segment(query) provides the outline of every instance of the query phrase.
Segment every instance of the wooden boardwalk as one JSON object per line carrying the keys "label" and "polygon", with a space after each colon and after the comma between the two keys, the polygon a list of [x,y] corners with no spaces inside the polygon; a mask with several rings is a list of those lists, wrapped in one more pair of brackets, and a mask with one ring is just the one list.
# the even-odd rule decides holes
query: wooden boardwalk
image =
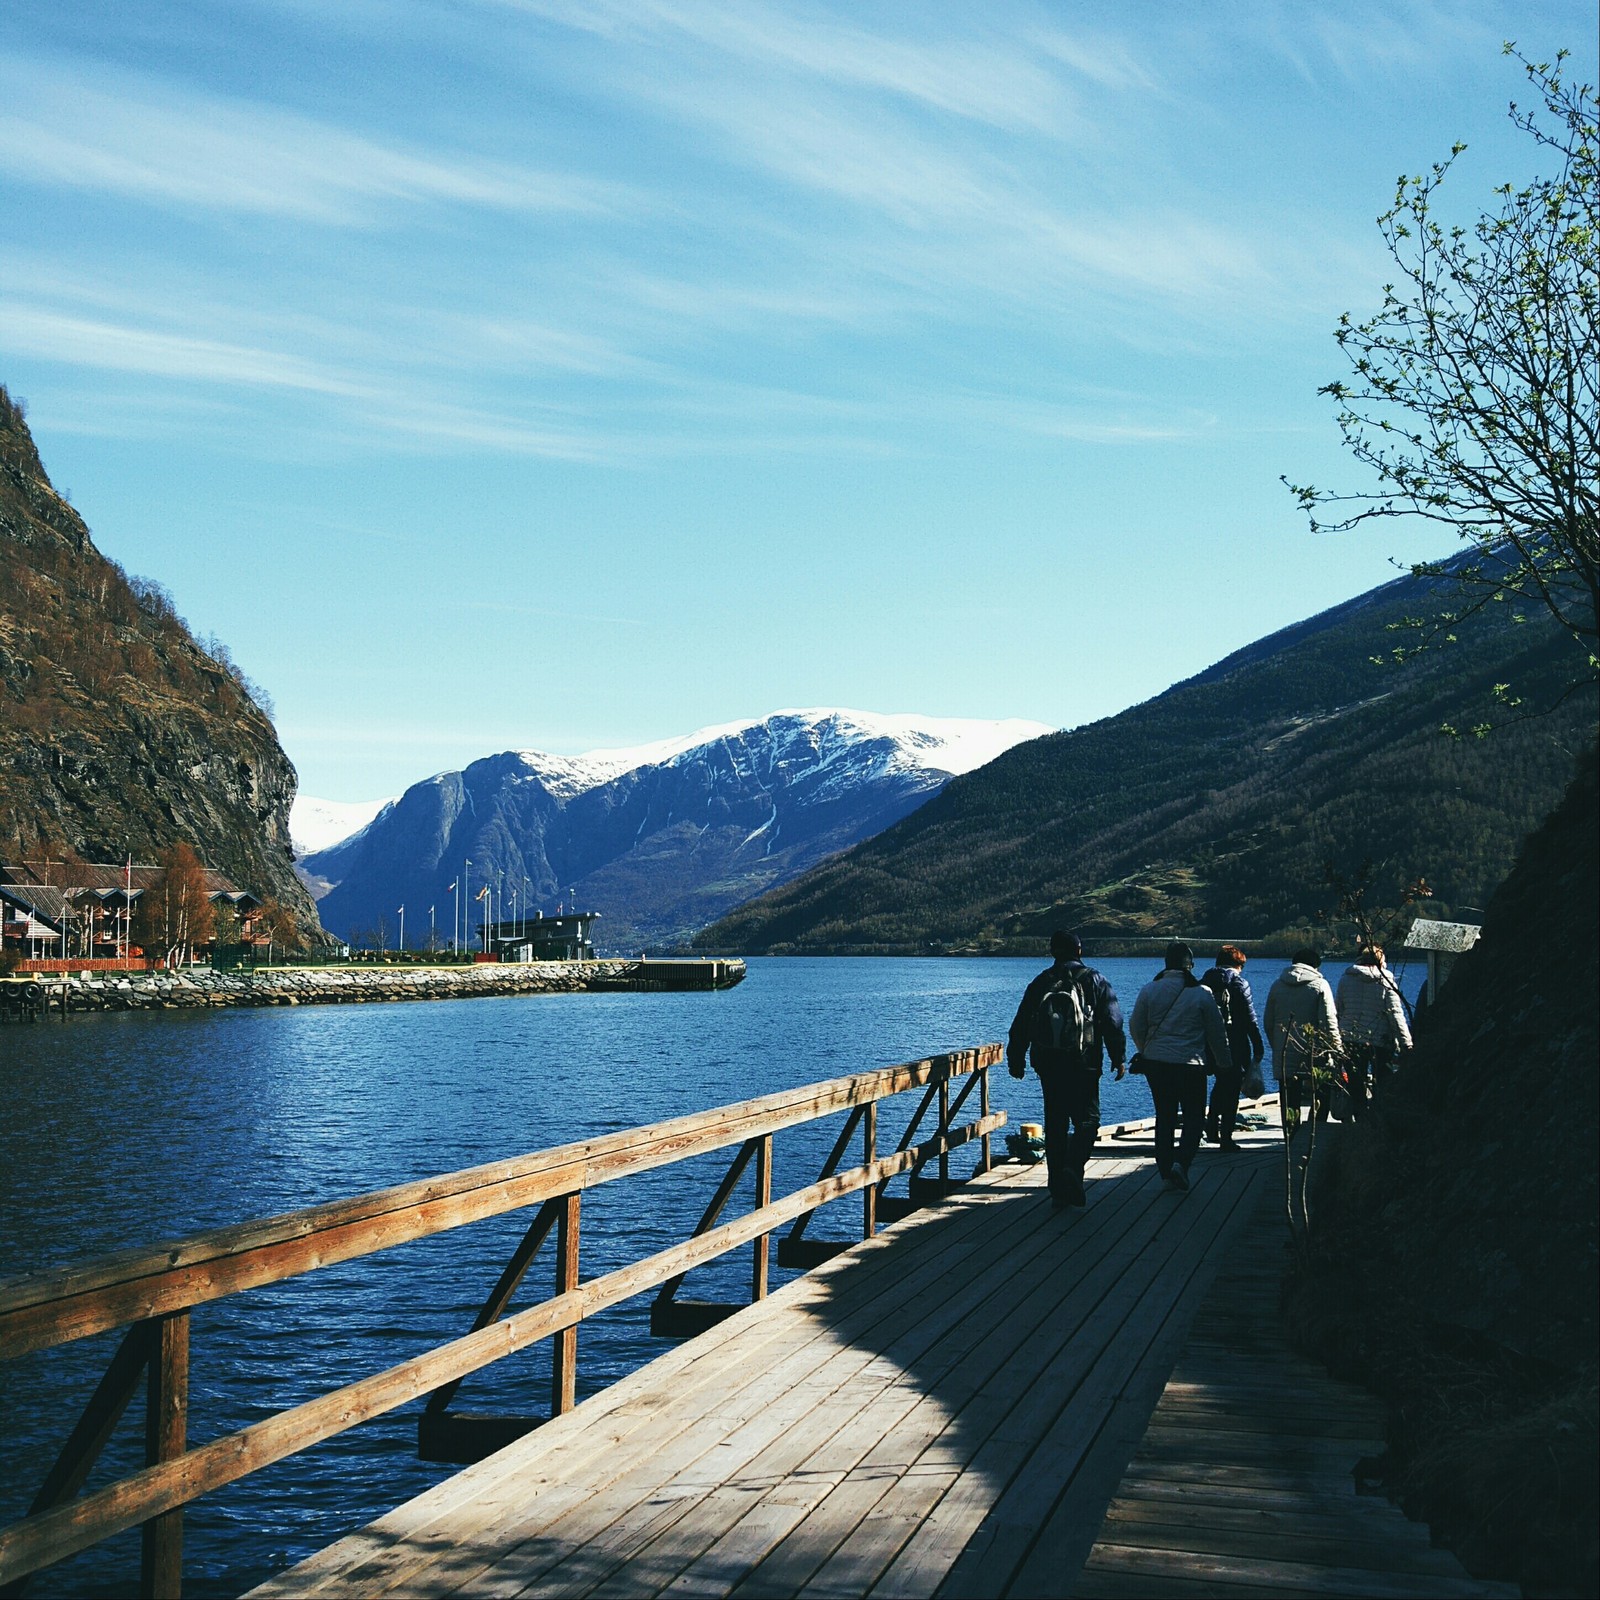
{"label": "wooden boardwalk", "polygon": [[1080,1596],[1281,1596],[1286,1595],[1515,1596],[1513,1586],[1471,1580],[1451,1554],[1430,1547],[1428,1531],[1380,1496],[1358,1494],[1354,1467],[1383,1450],[1383,1404],[1361,1388],[1331,1379],[1321,1366],[1291,1353],[1278,1328],[1279,1267],[1271,1254],[1234,1251],[1221,1268],[1111,1505],[1073,1593]]}
{"label": "wooden boardwalk", "polygon": [[[1038,1169],[1004,1166],[948,1201],[909,1217],[253,1592],[257,1597],[466,1595],[1017,1596],[1089,1593],[1180,1592],[1286,1592],[1284,1538],[1264,1535],[1250,1511],[1280,1511],[1298,1563],[1327,1560],[1312,1593],[1506,1593],[1470,1583],[1397,1513],[1384,1564],[1357,1537],[1316,1520],[1335,1498],[1366,1528],[1384,1504],[1355,1496],[1351,1465],[1377,1446],[1374,1404],[1336,1384],[1321,1390],[1278,1347],[1271,1280],[1279,1255],[1273,1205],[1280,1172],[1275,1133],[1261,1131],[1234,1157],[1202,1153],[1188,1196],[1163,1191],[1140,1139],[1101,1144],[1084,1212],[1052,1214]],[[1260,1375],[1242,1469],[1226,1457],[1231,1429],[1205,1386],[1222,1372]],[[1249,1264],[1248,1295],[1197,1316],[1218,1270]],[[1251,1538],[1184,1541],[1182,1530],[1230,1519]],[[1262,1415],[1286,1426],[1294,1448],[1262,1457]],[[1177,1507],[1167,1522],[1147,1513],[1151,1500]],[[1277,1560],[1264,1585],[1239,1577]]]}

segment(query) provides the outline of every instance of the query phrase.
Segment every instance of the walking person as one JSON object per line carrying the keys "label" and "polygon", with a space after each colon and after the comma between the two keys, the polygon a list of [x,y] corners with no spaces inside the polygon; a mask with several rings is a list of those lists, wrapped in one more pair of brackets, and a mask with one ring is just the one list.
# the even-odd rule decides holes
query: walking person
{"label": "walking person", "polygon": [[1015,1079],[1025,1076],[1025,1058],[1031,1059],[1043,1093],[1047,1176],[1053,1210],[1085,1206],[1084,1171],[1098,1134],[1102,1053],[1109,1054],[1117,1079],[1124,1075],[1125,1040],[1123,1019],[1117,997],[1105,977],[1082,961],[1082,942],[1076,933],[1058,929],[1049,937],[1053,965],[1028,984],[1010,1028],[1007,1050],[1008,1069]]}
{"label": "walking person", "polygon": [[1240,1093],[1247,1070],[1263,1061],[1265,1046],[1253,1003],[1251,988],[1241,973],[1248,957],[1233,944],[1222,945],[1213,967],[1200,979],[1216,1000],[1231,1047],[1227,1063],[1217,1063],[1206,1126],[1206,1137],[1224,1152],[1233,1152]]}
{"label": "walking person", "polygon": [[[1155,1104],[1155,1155],[1158,1172],[1167,1187],[1181,1192],[1189,1189],[1189,1169],[1200,1144],[1206,1109],[1206,1082],[1209,1062],[1225,1067],[1231,1063],[1231,1046],[1213,993],[1193,975],[1194,954],[1187,944],[1175,941],[1167,946],[1164,971],[1140,990],[1130,1021],[1130,1031]],[[1181,1112],[1182,1134],[1175,1153],[1175,1134]]]}
{"label": "walking person", "polygon": [[1347,1088],[1351,1118],[1358,1119],[1385,1091],[1401,1051],[1411,1049],[1412,1038],[1398,986],[1386,967],[1383,947],[1375,944],[1359,948],[1355,962],[1339,978],[1335,999],[1339,1027],[1344,1046]]}
{"label": "walking person", "polygon": [[[1285,1113],[1311,1101],[1318,1122],[1327,1121],[1331,1105],[1331,1067],[1342,1046],[1333,991],[1320,973],[1321,953],[1310,946],[1295,951],[1290,965],[1269,989],[1264,1018],[1266,1036],[1273,1054],[1274,1072]],[[1321,1087],[1316,1083],[1319,1068],[1325,1080]]]}

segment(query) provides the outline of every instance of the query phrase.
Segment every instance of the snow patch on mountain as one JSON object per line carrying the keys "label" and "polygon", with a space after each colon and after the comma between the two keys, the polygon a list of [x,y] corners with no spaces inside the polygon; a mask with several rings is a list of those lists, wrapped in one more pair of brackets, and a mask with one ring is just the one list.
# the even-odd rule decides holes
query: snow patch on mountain
{"label": "snow patch on mountain", "polygon": [[304,857],[326,850],[362,831],[387,807],[394,803],[394,796],[370,801],[342,802],[302,794],[296,796],[291,808],[290,819],[291,840],[297,855]]}
{"label": "snow patch on mountain", "polygon": [[[863,777],[915,771],[938,771],[954,776],[979,768],[1017,744],[1055,731],[1044,724],[1017,718],[995,720],[923,717],[912,714],[882,714],[835,708],[783,709],[766,717],[708,726],[686,735],[629,748],[599,749],[571,757],[528,749],[517,753],[526,767],[555,797],[565,801],[633,771],[690,760],[710,746],[725,745],[740,772],[751,772],[762,756],[775,761],[808,755],[818,768],[846,760],[851,770],[838,774],[843,785]],[[864,747],[874,746],[874,755],[864,770],[859,758]]]}

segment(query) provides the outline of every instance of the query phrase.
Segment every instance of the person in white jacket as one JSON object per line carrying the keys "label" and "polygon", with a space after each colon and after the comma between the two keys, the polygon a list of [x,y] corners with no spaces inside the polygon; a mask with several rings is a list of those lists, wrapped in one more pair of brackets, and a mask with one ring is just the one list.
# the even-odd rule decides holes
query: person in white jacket
{"label": "person in white jacket", "polygon": [[1411,1049],[1412,1039],[1399,986],[1386,968],[1383,947],[1374,945],[1359,949],[1356,960],[1340,977],[1336,993],[1337,1016],[1345,1050],[1346,1083],[1351,1118],[1359,1118],[1370,1104],[1376,1104],[1396,1066],[1400,1051]]}
{"label": "person in white jacket", "polygon": [[[1331,1083],[1325,1082],[1343,1047],[1333,991],[1320,973],[1321,953],[1310,946],[1295,950],[1290,967],[1271,985],[1264,1015],[1265,1032],[1273,1055],[1274,1072],[1283,1106],[1296,1109],[1314,1097],[1316,1120],[1326,1121],[1331,1107]],[[1314,1087],[1319,1072],[1325,1076],[1324,1087]]]}
{"label": "person in white jacket", "polygon": [[[1164,971],[1140,990],[1128,1025],[1155,1103],[1155,1159],[1161,1178],[1169,1188],[1182,1191],[1189,1189],[1189,1169],[1200,1144],[1207,1110],[1207,1071],[1231,1068],[1231,1053],[1225,1025],[1213,994],[1193,976],[1193,952],[1186,943],[1168,944]],[[1182,1116],[1182,1141],[1174,1154],[1174,1137],[1180,1111]]]}

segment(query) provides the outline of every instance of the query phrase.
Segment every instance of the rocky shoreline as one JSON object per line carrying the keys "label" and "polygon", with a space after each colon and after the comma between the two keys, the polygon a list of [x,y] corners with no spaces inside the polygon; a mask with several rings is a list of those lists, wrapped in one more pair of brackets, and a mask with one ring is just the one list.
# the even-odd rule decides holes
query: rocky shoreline
{"label": "rocky shoreline", "polygon": [[43,977],[50,1011],[59,1006],[63,985],[69,1011],[102,1011],[369,1003],[533,994],[622,991],[709,990],[731,987],[745,977],[745,963],[737,960],[668,962],[615,959],[610,960],[440,967],[330,968],[278,968],[221,972],[203,967],[177,971],[71,973]]}

